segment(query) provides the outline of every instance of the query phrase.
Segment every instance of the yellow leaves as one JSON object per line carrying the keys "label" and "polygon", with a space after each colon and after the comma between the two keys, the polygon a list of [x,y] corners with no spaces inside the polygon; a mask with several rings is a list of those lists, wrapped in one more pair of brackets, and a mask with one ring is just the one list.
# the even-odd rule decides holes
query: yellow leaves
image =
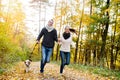
{"label": "yellow leaves", "polygon": [[[17,62],[17,65],[13,67],[10,71],[5,73],[1,76],[0,75],[0,80],[9,80],[7,79],[12,80],[98,80],[96,79],[101,80],[109,80],[109,78],[105,77],[103,77],[96,75],[90,73],[86,71],[86,72],[81,71],[83,70],[72,69],[74,68],[69,68],[66,66],[65,65],[64,71],[62,75],[59,74],[59,66],[61,65],[51,64],[52,63],[46,64],[45,68],[45,72],[42,74],[40,74],[39,69],[39,67],[40,63],[38,62],[32,62],[32,64],[30,66],[30,72],[26,73],[24,72],[25,68],[25,66],[23,62],[19,62],[18,64]],[[111,78],[114,79],[116,78]]]}
{"label": "yellow leaves", "polygon": [[120,0],[111,0],[114,2],[120,2]]}
{"label": "yellow leaves", "polygon": [[90,23],[94,22],[94,20],[90,18],[91,17],[87,14],[84,14],[83,17],[83,24],[88,26]]}
{"label": "yellow leaves", "polygon": [[[23,41],[24,34],[24,30],[23,32],[24,26],[24,25],[23,21],[25,17],[24,12],[23,14],[21,7],[22,9],[21,3],[20,5],[19,1],[17,1],[11,0],[10,3],[8,3],[4,4],[4,6],[0,6],[1,8],[2,9],[3,9],[1,13],[0,11],[0,16],[2,20],[3,18],[3,23],[7,25],[4,25],[0,26],[1,27],[2,27],[0,31],[3,30],[4,34],[6,34],[11,40],[12,41],[14,42],[12,43],[18,43],[19,44],[22,39]],[[1,22],[0,25],[2,24]],[[9,4],[9,6],[7,5]]]}

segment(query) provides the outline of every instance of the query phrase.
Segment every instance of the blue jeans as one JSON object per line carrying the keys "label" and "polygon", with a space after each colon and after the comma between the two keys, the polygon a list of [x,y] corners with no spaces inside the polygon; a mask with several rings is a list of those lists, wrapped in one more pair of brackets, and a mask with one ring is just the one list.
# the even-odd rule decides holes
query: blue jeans
{"label": "blue jeans", "polygon": [[44,68],[45,64],[50,62],[50,57],[52,53],[53,48],[49,48],[42,45],[42,53],[41,66],[40,65],[41,69],[40,72],[43,73],[44,72]]}
{"label": "blue jeans", "polygon": [[63,70],[65,65],[69,65],[70,61],[70,52],[68,52],[60,51],[61,63],[60,69],[60,73],[63,73]]}

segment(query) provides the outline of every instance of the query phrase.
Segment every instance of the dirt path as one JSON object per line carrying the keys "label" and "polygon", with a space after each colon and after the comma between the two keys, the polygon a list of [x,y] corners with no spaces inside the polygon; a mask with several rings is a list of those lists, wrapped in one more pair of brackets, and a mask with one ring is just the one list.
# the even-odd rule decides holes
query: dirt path
{"label": "dirt path", "polygon": [[30,71],[29,73],[25,73],[25,66],[23,62],[21,62],[14,67],[12,68],[14,69],[10,69],[12,70],[6,73],[3,74],[5,75],[0,76],[0,80],[110,80],[106,78],[99,77],[96,75],[91,74],[86,72],[86,74],[84,71],[84,73],[81,71],[76,70],[71,68],[65,67],[65,69],[63,75],[60,75],[59,72],[59,65],[54,64],[52,63],[46,64],[45,69],[45,70],[44,74],[40,74],[39,69],[39,64],[41,63],[37,62],[32,62],[31,66],[30,67]]}

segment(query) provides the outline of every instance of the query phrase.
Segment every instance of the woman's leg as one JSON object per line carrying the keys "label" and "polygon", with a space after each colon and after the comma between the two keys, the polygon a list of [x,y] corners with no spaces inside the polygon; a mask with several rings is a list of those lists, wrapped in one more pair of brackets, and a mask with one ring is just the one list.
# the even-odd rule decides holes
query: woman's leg
{"label": "woman's leg", "polygon": [[69,65],[70,61],[70,52],[65,52],[65,61],[66,59],[65,65]]}
{"label": "woman's leg", "polygon": [[60,73],[63,73],[64,65],[65,61],[64,63],[64,52],[62,51],[60,51],[61,63],[60,69]]}

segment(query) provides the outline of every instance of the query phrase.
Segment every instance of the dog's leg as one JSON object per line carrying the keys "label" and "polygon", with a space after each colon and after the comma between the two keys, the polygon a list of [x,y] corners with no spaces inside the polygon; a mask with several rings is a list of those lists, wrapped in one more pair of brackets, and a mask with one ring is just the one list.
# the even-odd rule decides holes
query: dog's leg
{"label": "dog's leg", "polygon": [[26,67],[26,73],[30,72],[29,71],[29,67]]}

